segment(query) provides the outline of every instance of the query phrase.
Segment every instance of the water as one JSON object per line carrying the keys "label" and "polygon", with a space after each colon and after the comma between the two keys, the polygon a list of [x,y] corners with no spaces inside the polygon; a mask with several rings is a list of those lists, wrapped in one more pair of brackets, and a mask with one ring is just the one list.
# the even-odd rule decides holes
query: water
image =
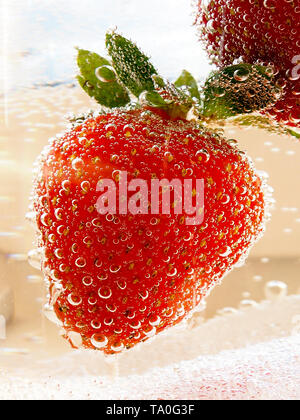
{"label": "water", "polygon": [[[175,77],[184,66],[202,78],[209,68],[200,51],[191,24],[190,10],[185,1],[179,1],[176,11],[171,1],[160,2],[122,1],[115,1],[116,18],[109,5],[89,0],[85,3],[48,1],[46,5],[36,1],[2,1],[2,19],[14,16],[5,27],[5,49],[0,58],[6,63],[0,79],[3,84],[0,108],[1,127],[0,140],[0,312],[7,320],[6,331],[0,331],[0,397],[67,398],[130,398],[134,394],[136,398],[300,398],[300,351],[299,272],[300,198],[296,181],[299,177],[299,145],[287,138],[281,138],[255,130],[228,131],[228,138],[237,138],[252,157],[258,169],[266,171],[270,176],[269,184],[275,187],[276,204],[265,236],[252,251],[246,265],[230,274],[208,299],[202,312],[194,314],[184,327],[172,330],[110,362],[97,352],[71,351],[69,346],[59,335],[59,327],[45,317],[43,309],[46,299],[43,282],[39,268],[39,256],[30,252],[31,267],[25,257],[33,247],[34,235],[32,227],[25,219],[30,196],[33,162],[48,140],[66,127],[65,114],[84,112],[94,105],[80,90],[64,82],[73,80],[73,45],[102,50],[104,32],[109,25],[115,25],[138,42],[150,55],[166,77]],[[135,18],[143,13],[147,15],[146,21]],[[70,15],[65,19],[66,7]],[[282,380],[287,385],[282,389]]]}
{"label": "water", "polygon": [[52,0],[41,2],[37,0],[2,0],[2,17],[4,26],[2,59],[4,60],[5,66],[0,74],[0,81],[3,80],[6,90],[17,86],[28,86],[44,84],[54,84],[73,80],[75,68],[74,59],[76,46],[96,51],[100,54],[105,55],[104,39],[106,31],[110,28],[115,28],[137,41],[141,48],[149,54],[156,66],[160,68],[162,76],[176,78],[184,68],[201,76],[205,76],[209,67],[205,58],[205,54],[200,52],[196,56],[192,53],[197,46],[190,6],[185,0],[176,0],[176,9],[172,0],[164,0],[163,4],[158,0],[150,2],[144,0],[139,2],[132,0],[113,0],[113,5],[109,2],[90,0],[84,2],[67,0],[63,2]]}

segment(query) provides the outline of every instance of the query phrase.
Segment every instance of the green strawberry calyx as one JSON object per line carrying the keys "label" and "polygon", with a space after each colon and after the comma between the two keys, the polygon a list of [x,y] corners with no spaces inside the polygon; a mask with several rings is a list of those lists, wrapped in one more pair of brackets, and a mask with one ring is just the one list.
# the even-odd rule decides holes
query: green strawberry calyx
{"label": "green strawberry calyx", "polygon": [[126,107],[143,107],[173,120],[189,120],[194,119],[203,125],[214,126],[219,123],[223,125],[227,123],[240,126],[249,125],[259,126],[272,132],[279,132],[298,137],[298,133],[278,126],[268,118],[264,118],[263,124],[258,124],[259,116],[258,112],[270,108],[283,96],[284,92],[282,88],[276,85],[274,73],[270,67],[241,63],[226,67],[210,75],[202,87],[188,71],[184,70],[178,79],[173,83],[164,80],[150,61],[150,58],[139,49],[136,44],[114,31],[106,33],[106,48],[110,58],[106,59],[95,53],[86,50],[78,49],[77,63],[79,68],[78,82],[88,95],[93,98],[103,107],[108,109]]}

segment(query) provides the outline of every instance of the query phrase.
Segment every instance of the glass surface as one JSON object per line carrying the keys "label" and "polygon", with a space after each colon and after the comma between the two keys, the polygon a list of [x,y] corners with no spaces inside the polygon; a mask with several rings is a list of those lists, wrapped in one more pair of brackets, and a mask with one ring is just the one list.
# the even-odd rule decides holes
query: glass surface
{"label": "glass surface", "polygon": [[[300,339],[300,287],[299,278],[300,256],[300,198],[298,186],[300,167],[299,144],[289,138],[280,137],[257,130],[228,130],[228,137],[237,139],[253,160],[257,168],[268,173],[276,202],[265,235],[252,251],[246,265],[232,272],[207,300],[206,307],[185,324],[111,360],[98,353],[72,350],[59,335],[59,328],[44,316],[45,289],[41,272],[28,264],[28,259],[35,265],[34,256],[30,251],[34,246],[34,229],[25,219],[29,203],[33,163],[49,139],[66,128],[66,113],[81,113],[94,105],[75,84],[75,45],[104,54],[104,36],[107,29],[114,27],[138,43],[164,75],[172,80],[185,68],[202,80],[210,70],[208,61],[197,40],[190,2],[185,0],[151,0],[74,1],[1,0],[0,103],[0,398],[28,397],[45,398],[134,398],[155,398],[211,398],[226,397],[257,398],[300,398],[300,365],[299,361]],[[138,373],[139,377],[129,376]]]}

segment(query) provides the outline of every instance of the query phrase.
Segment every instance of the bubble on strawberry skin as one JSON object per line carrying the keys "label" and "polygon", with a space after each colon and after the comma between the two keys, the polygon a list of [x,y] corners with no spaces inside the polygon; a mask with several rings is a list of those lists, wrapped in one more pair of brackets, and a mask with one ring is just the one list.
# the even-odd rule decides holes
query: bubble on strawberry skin
{"label": "bubble on strawberry skin", "polygon": [[83,168],[84,166],[84,161],[80,158],[75,158],[72,162],[72,168],[77,171]]}
{"label": "bubble on strawberry skin", "polygon": [[75,295],[73,293],[69,294],[69,295],[67,299],[69,303],[73,306],[80,306],[82,302],[82,300],[79,296]]}
{"label": "bubble on strawberry skin", "polygon": [[101,299],[108,299],[112,296],[112,292],[110,288],[108,287],[103,287],[99,289],[98,294]]}
{"label": "bubble on strawberry skin", "polygon": [[228,246],[225,247],[220,250],[219,251],[219,255],[222,257],[227,257],[232,253],[232,249]]}
{"label": "bubble on strawberry skin", "polygon": [[87,262],[85,258],[84,257],[80,257],[76,260],[75,265],[79,268],[84,268],[86,266]]}
{"label": "bubble on strawberry skin", "polygon": [[91,339],[91,344],[97,349],[101,349],[107,346],[108,340],[104,335],[100,334],[94,334],[92,338]]}

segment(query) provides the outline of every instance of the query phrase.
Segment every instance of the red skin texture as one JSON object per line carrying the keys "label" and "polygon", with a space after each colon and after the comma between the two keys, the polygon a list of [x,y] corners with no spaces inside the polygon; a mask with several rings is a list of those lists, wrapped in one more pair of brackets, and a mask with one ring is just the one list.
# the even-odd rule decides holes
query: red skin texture
{"label": "red skin texture", "polygon": [[[200,129],[194,123],[180,121],[172,122],[150,112],[134,111],[116,111],[108,115],[90,119],[53,142],[40,161],[40,172],[35,183],[34,207],[37,214],[37,223],[40,234],[39,243],[45,250],[43,269],[49,282],[55,313],[64,326],[67,339],[71,331],[81,334],[83,347],[98,348],[109,354],[131,347],[157,333],[182,321],[246,253],[263,231],[265,218],[265,202],[261,181],[246,156],[233,145],[217,135]],[[187,226],[182,215],[116,215],[112,222],[99,214],[94,207],[100,194],[95,190],[100,177],[116,179],[115,170],[128,171],[128,181],[137,177],[151,182],[152,177],[160,179],[189,178],[205,180],[205,220],[201,226]],[[92,285],[84,285],[82,279],[87,276],[92,279]],[[84,267],[77,267],[79,256],[85,259]],[[74,165],[74,159],[81,158],[85,165]],[[81,186],[84,181],[89,182],[89,188],[84,191]],[[59,296],[54,295],[58,285],[63,286]],[[111,298],[100,298],[99,290],[101,295],[111,293]],[[197,152],[205,148],[209,157]],[[90,324],[94,321],[98,322],[99,330]],[[229,255],[221,256],[229,250]]]}
{"label": "red skin texture", "polygon": [[[219,68],[233,64],[234,60],[242,58],[243,61],[253,64],[261,61],[266,64],[272,63],[278,71],[277,78],[279,85],[285,87],[285,96],[271,109],[266,113],[279,123],[300,128],[300,68],[296,69],[297,63],[292,60],[300,54],[300,1],[272,0],[262,1],[264,0],[214,0],[206,2],[198,0],[198,12],[196,23],[199,29],[200,38],[206,47],[210,57]],[[293,68],[299,76],[292,78]],[[272,7],[268,9],[263,3]],[[206,3],[206,8],[202,5]]]}

